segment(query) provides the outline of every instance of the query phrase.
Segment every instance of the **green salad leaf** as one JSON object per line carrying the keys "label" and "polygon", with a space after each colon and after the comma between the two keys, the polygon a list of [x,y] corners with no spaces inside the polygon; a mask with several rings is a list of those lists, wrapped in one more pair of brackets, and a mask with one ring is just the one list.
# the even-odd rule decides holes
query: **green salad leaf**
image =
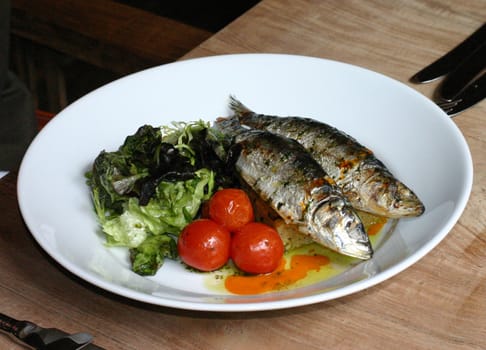
{"label": "green salad leaf", "polygon": [[138,246],[151,234],[157,235],[166,234],[178,235],[183,228],[195,218],[203,201],[208,200],[213,192],[214,182],[214,172],[204,168],[195,172],[195,177],[191,180],[171,182],[163,181],[157,186],[155,196],[151,198],[147,205],[141,206],[137,198],[131,196],[124,204],[124,209],[121,215],[105,221],[102,225],[103,231],[107,234],[107,244],[125,246],[131,248]]}
{"label": "green salad leaf", "polygon": [[123,246],[129,248],[133,271],[144,275],[154,274],[162,264],[165,257],[175,258],[178,252],[174,249],[176,238],[185,226],[197,217],[203,202],[209,199],[217,187],[221,185],[221,181],[231,181],[225,166],[213,151],[214,139],[209,137],[209,124],[202,121],[188,123],[175,123],[170,127],[165,126],[157,128],[147,125],[140,127],[135,134],[128,136],[118,150],[111,152],[101,151],[94,161],[92,169],[86,173],[87,183],[91,191],[94,209],[105,237],[107,246]]}
{"label": "green salad leaf", "polygon": [[167,235],[151,235],[144,240],[139,246],[130,250],[130,259],[132,263],[132,268],[135,273],[142,275],[154,275],[162,265],[165,258],[171,258],[173,259],[177,257],[177,246],[175,240],[171,237]]}

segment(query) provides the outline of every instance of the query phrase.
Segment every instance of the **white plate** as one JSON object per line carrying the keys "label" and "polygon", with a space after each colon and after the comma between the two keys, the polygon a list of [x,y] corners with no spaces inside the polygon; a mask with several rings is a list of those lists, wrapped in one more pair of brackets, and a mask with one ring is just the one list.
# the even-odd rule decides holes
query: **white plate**
{"label": "white plate", "polygon": [[[219,56],[185,61],[154,68],[120,79],[85,96],[64,110],[40,132],[29,148],[21,165],[18,180],[18,195],[21,212],[32,234],[45,251],[68,270],[90,283],[117,294],[144,302],[183,309],[223,311],[244,311],[286,308],[330,300],[365,289],[389,278],[413,264],[437,245],[453,227],[465,207],[472,185],[472,162],[468,147],[462,135],[450,118],[428,99],[405,85],[379,74],[354,66],[322,59],[288,55],[251,54]],[[179,263],[168,261],[155,277],[143,278],[131,272],[126,255],[120,250],[106,248],[99,233],[84,175],[101,149],[114,150],[142,124],[162,125],[177,120],[193,121],[201,118],[211,120],[228,114],[227,101],[231,93],[256,111],[269,114],[307,116],[322,120],[347,132],[369,147],[387,164],[394,174],[411,187],[425,203],[426,213],[418,218],[401,220],[393,234],[377,250],[373,258],[332,279],[299,289],[254,296],[242,296],[216,293],[205,288],[200,274],[188,272]]]}

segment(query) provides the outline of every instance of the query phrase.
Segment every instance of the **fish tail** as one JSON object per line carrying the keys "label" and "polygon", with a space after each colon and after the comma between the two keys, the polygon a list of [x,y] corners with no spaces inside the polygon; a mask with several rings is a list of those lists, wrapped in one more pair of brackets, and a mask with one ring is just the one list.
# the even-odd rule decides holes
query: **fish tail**
{"label": "fish tail", "polygon": [[229,106],[232,111],[239,117],[252,112],[252,110],[251,110],[247,107],[235,97],[232,95],[230,95],[230,99]]}

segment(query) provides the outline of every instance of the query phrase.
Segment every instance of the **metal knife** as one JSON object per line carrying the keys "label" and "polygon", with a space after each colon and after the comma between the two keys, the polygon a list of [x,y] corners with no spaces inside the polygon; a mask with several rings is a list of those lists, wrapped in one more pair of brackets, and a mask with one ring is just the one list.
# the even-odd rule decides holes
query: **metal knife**
{"label": "metal knife", "polygon": [[444,100],[451,101],[486,67],[486,43],[481,46],[471,55],[466,59],[452,72],[446,76],[441,85],[439,85],[436,93],[438,97]]}
{"label": "metal knife", "polygon": [[22,321],[16,320],[4,314],[0,313],[0,330],[11,334],[24,343],[38,350],[104,350],[104,349],[93,344],[92,343],[92,336],[86,333],[69,334],[58,329],[50,328],[42,328],[35,324],[28,321]]}
{"label": "metal knife", "polygon": [[486,97],[486,73],[483,73],[482,75],[470,84],[458,95],[454,101],[450,102],[443,102],[438,104],[448,115],[453,116],[463,111],[477,103]]}
{"label": "metal knife", "polygon": [[437,79],[453,71],[458,65],[475,51],[483,44],[486,43],[486,23],[485,23],[471,35],[461,43],[449,52],[437,60],[414,75],[410,80],[416,83],[426,83]]}

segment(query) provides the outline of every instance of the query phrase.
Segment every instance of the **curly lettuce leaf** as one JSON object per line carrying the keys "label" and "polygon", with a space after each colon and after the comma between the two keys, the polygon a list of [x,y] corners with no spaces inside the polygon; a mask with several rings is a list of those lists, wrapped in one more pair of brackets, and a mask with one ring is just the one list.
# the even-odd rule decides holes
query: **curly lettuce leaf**
{"label": "curly lettuce leaf", "polygon": [[150,235],[156,235],[167,234],[178,235],[182,229],[196,217],[203,201],[209,199],[214,190],[214,173],[207,169],[201,169],[195,172],[195,177],[191,180],[172,182],[162,182],[157,186],[155,196],[151,198],[147,205],[141,206],[137,198],[131,197],[124,206],[124,210],[122,214],[106,221],[102,225],[103,230],[107,236],[107,245],[125,246],[131,248],[137,247]]}
{"label": "curly lettuce leaf", "polygon": [[196,145],[202,141],[204,142],[206,131],[209,127],[209,123],[199,120],[200,121],[187,123],[188,122],[173,122],[171,126],[161,126],[162,140],[165,142],[172,144],[185,156],[191,161],[191,164],[195,165],[197,156],[197,152],[193,146]]}

